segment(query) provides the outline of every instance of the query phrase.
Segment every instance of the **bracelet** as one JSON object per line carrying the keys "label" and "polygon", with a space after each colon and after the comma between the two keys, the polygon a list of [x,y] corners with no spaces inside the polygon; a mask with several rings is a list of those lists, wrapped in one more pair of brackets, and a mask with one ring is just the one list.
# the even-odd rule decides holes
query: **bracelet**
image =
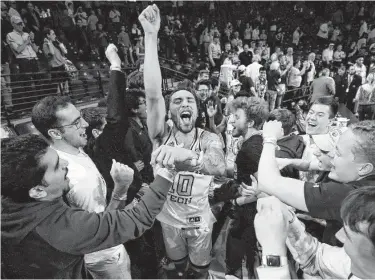
{"label": "bracelet", "polygon": [[174,179],[177,173],[177,171],[165,168],[161,168],[157,170],[157,175],[158,175],[164,178],[172,183],[174,182]]}
{"label": "bracelet", "polygon": [[292,220],[288,221],[289,223],[290,224],[291,224],[295,221],[296,217],[295,213],[291,210],[289,209],[287,210],[291,213],[292,217]]}
{"label": "bracelet", "polygon": [[273,144],[276,148],[278,150],[280,150],[280,148],[277,144],[277,139],[275,138],[264,138],[263,143],[263,145],[267,143]]}
{"label": "bracelet", "polygon": [[115,193],[114,191],[112,194],[112,199],[122,201],[126,201],[127,199],[127,194],[120,196]]}

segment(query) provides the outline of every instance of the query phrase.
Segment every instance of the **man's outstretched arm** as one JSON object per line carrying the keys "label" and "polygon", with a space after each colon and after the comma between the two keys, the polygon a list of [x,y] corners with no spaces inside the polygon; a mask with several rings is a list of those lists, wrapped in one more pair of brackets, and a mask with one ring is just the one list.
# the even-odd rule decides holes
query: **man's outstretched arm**
{"label": "man's outstretched arm", "polygon": [[304,193],[304,183],[303,181],[290,178],[282,177],[279,170],[276,160],[275,152],[277,144],[277,140],[282,134],[281,123],[276,121],[271,121],[264,124],[263,129],[264,144],[259,164],[258,172],[259,188],[261,191],[276,197],[285,203],[295,208],[306,212],[308,211]]}
{"label": "man's outstretched arm", "polygon": [[140,21],[144,30],[145,36],[144,84],[146,93],[147,111],[147,122],[149,135],[152,140],[163,137],[166,129],[165,119],[166,113],[165,103],[162,94],[162,89],[161,85],[162,81],[161,73],[159,64],[157,47],[158,33],[160,26],[160,15],[158,7],[155,4],[147,7],[139,17],[139,21]]}

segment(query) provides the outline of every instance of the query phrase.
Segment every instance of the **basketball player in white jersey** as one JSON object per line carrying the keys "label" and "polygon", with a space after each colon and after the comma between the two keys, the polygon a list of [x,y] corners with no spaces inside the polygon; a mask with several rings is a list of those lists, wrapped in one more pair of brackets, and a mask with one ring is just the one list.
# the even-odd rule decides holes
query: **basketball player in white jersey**
{"label": "basketball player in white jersey", "polygon": [[[222,176],[226,170],[222,145],[218,135],[194,127],[198,114],[197,100],[192,87],[181,87],[170,96],[169,111],[173,123],[173,127],[168,126],[165,121],[166,111],[166,105],[162,93],[161,83],[162,81],[158,58],[157,43],[157,34],[160,27],[160,16],[158,7],[154,5],[146,8],[139,17],[145,34],[145,55],[144,82],[146,94],[147,112],[147,122],[150,136],[154,145],[154,149],[159,148],[159,163],[168,164],[172,152],[181,150],[191,152],[193,157],[200,158],[197,164],[188,163],[182,170],[188,170],[177,174],[163,209],[157,218],[161,222],[167,255],[175,264],[177,273],[174,278],[180,277],[185,279],[189,264],[193,278],[206,278],[208,274],[208,269],[211,259],[210,253],[212,246],[211,237],[213,224],[215,220],[211,212],[208,197],[209,186],[214,175]],[[183,148],[170,148],[178,145]]]}

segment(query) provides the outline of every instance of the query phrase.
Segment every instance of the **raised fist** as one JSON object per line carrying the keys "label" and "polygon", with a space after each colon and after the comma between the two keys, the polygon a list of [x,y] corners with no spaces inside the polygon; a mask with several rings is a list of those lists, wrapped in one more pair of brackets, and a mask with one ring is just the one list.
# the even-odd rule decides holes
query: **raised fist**
{"label": "raised fist", "polygon": [[151,5],[144,9],[142,13],[140,14],[138,18],[142,26],[145,33],[153,34],[157,34],[160,28],[160,21],[161,23],[160,17],[160,13],[158,8],[154,3],[151,7]]}
{"label": "raised fist", "polygon": [[112,166],[110,172],[110,174],[115,184],[121,186],[125,187],[129,187],[130,185],[133,181],[134,174],[134,170],[129,167],[126,165],[119,163],[121,162],[116,162],[113,158],[112,162]]}

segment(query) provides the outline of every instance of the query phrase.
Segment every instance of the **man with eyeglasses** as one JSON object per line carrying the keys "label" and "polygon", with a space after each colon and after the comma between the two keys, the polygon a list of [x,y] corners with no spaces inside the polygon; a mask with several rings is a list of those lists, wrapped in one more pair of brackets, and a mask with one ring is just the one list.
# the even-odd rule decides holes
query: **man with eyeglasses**
{"label": "man with eyeglasses", "polygon": [[[112,161],[112,158],[122,163],[126,163],[122,157],[125,153],[124,142],[129,125],[128,120],[124,112],[125,105],[123,96],[125,85],[125,79],[121,70],[121,62],[115,46],[112,44],[107,48],[106,55],[111,64],[111,83],[108,101],[107,123],[99,137],[95,141],[95,153],[93,157],[94,161],[82,150],[87,144],[87,138],[86,131],[88,124],[82,117],[80,112],[71,102],[68,97],[54,96],[49,96],[39,101],[32,110],[32,122],[42,135],[51,142],[51,148],[55,150],[60,158],[68,162],[69,166],[67,176],[70,181],[70,189],[66,195],[66,199],[70,206],[80,208],[92,212],[100,213],[106,210],[120,208],[122,204],[112,198],[108,206],[106,201],[107,187],[106,181],[102,176],[108,167],[106,160]],[[94,278],[114,278],[119,279],[130,278],[130,262],[129,257],[123,245],[120,245],[85,255],[86,267]],[[116,190],[116,183],[114,189]]]}

